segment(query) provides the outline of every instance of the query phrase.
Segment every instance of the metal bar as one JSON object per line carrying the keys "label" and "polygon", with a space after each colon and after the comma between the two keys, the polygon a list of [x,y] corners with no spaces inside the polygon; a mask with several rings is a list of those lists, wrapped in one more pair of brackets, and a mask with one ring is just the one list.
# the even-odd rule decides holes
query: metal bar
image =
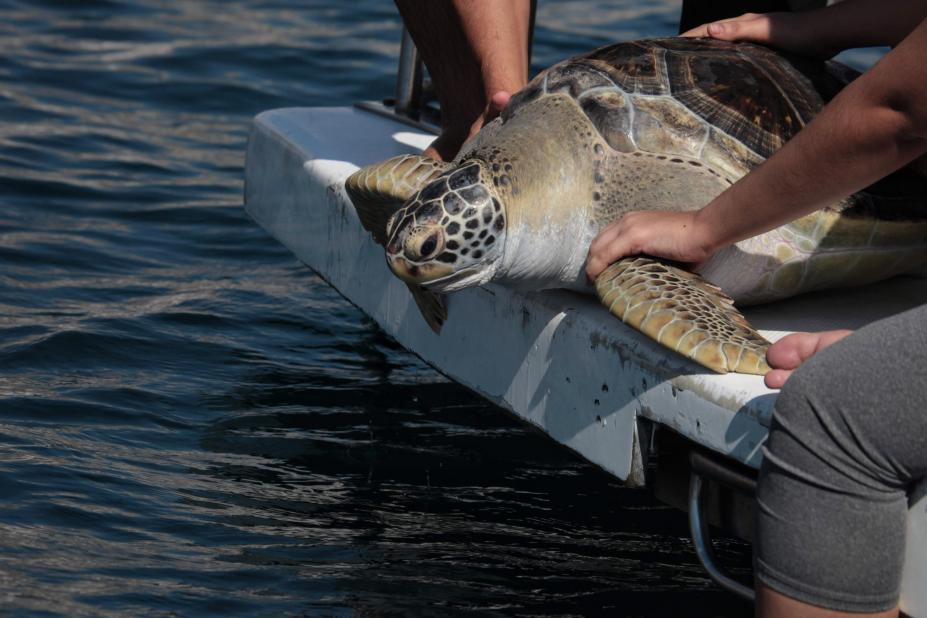
{"label": "metal bar", "polygon": [[691,470],[689,497],[689,518],[691,535],[698,558],[712,579],[722,587],[745,599],[753,601],[755,597],[753,589],[734,580],[723,573],[717,564],[712,547],[709,524],[703,510],[705,503],[702,496],[703,478],[707,478],[736,491],[751,496],[755,495],[756,487],[755,480],[729,466],[724,465],[698,451],[692,451],[689,458]]}
{"label": "metal bar", "polygon": [[723,588],[751,602],[755,601],[755,593],[753,589],[734,580],[723,573],[717,564],[712,547],[709,526],[707,519],[702,512],[703,503],[702,494],[703,483],[702,478],[697,472],[693,471],[690,478],[689,497],[688,505],[690,529],[694,547],[699,560],[711,578]]}
{"label": "metal bar", "polygon": [[394,109],[383,103],[374,101],[360,101],[353,105],[359,109],[382,116],[407,125],[427,133],[437,135],[441,132],[438,126],[429,123],[425,117],[418,120],[409,117],[398,115]]}
{"label": "metal bar", "polygon": [[757,481],[733,469],[730,465],[723,464],[697,451],[691,451],[689,460],[692,471],[703,477],[708,478],[739,492],[751,496],[755,495]]}
{"label": "metal bar", "polygon": [[397,75],[395,109],[398,114],[407,116],[416,110],[420,102],[416,100],[416,93],[420,94],[422,76],[420,56],[408,30],[403,26],[400,52],[399,65]]}
{"label": "metal bar", "polygon": [[530,64],[532,56],[533,44],[537,10],[537,0],[531,0],[530,4],[529,23],[528,41],[527,42],[528,47],[527,54],[529,76],[530,74]]}

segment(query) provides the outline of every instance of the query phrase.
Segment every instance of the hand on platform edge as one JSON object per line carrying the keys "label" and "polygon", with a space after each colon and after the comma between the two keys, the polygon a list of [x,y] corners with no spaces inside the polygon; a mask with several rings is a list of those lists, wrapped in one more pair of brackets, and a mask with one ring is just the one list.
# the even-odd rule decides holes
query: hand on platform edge
{"label": "hand on platform edge", "polygon": [[767,387],[775,389],[781,388],[795,369],[815,354],[851,334],[852,330],[841,330],[825,331],[812,333],[804,332],[793,333],[784,337],[770,346],[767,351],[767,361],[772,370],[766,373],[764,380]]}

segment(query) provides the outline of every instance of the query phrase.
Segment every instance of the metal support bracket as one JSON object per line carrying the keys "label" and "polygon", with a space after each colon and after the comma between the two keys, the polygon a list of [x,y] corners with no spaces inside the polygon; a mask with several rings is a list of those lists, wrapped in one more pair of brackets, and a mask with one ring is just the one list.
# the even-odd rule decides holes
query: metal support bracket
{"label": "metal support bracket", "polygon": [[704,511],[705,503],[703,496],[704,479],[710,479],[740,493],[755,495],[756,481],[728,467],[724,466],[700,453],[693,451],[690,455],[691,474],[690,478],[688,511],[691,535],[696,553],[701,563],[711,578],[723,588],[751,602],[755,601],[755,592],[752,588],[734,580],[723,572],[718,565],[713,549],[707,515]]}

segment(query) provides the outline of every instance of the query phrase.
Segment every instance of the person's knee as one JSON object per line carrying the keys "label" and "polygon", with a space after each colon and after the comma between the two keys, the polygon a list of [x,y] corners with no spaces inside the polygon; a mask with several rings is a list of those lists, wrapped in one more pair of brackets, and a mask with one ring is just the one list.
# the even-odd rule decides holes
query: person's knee
{"label": "person's knee", "polygon": [[860,444],[856,429],[869,427],[869,412],[856,406],[857,400],[848,394],[845,381],[846,375],[838,364],[840,354],[828,359],[825,351],[805,364],[788,379],[777,400],[766,448],[766,454],[774,465],[791,475],[797,475],[807,480],[856,493],[861,490],[860,483],[870,485],[869,478],[883,476],[879,463],[884,458],[879,454],[866,451]]}
{"label": "person's knee", "polygon": [[[820,407],[839,400],[842,387],[841,380],[835,378],[832,372],[819,370],[814,362],[810,361],[790,376],[781,390],[776,402],[774,416],[776,421],[784,427],[807,427],[809,423],[815,423],[820,413]],[[815,358],[811,361],[819,360]]]}
{"label": "person's knee", "polygon": [[881,611],[897,603],[904,538],[905,500],[895,481],[884,474],[886,454],[870,452],[867,447],[872,436],[866,402],[861,402],[846,389],[847,369],[839,364],[840,354],[801,366],[787,381],[778,398],[760,472],[757,495],[756,567],[758,579],[774,590],[804,602],[841,611]]}
{"label": "person's knee", "polygon": [[874,392],[878,387],[872,384],[873,368],[870,361],[877,362],[868,338],[851,335],[842,339],[811,357],[789,377],[781,390],[775,405],[775,417],[782,426],[805,432],[811,431],[829,433],[828,427],[846,427],[869,415],[874,404]]}

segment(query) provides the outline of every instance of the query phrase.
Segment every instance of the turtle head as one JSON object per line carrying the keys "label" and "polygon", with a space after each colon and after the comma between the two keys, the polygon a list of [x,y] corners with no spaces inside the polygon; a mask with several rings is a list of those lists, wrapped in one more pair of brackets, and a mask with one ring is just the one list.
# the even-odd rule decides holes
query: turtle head
{"label": "turtle head", "polygon": [[421,285],[440,292],[448,292],[485,283],[491,279],[503,254],[506,220],[502,204],[491,184],[484,181],[492,177],[484,170],[482,162],[472,160],[463,163],[457,168],[435,179],[425,186],[390,218],[387,228],[387,260],[392,271],[406,282]]}

